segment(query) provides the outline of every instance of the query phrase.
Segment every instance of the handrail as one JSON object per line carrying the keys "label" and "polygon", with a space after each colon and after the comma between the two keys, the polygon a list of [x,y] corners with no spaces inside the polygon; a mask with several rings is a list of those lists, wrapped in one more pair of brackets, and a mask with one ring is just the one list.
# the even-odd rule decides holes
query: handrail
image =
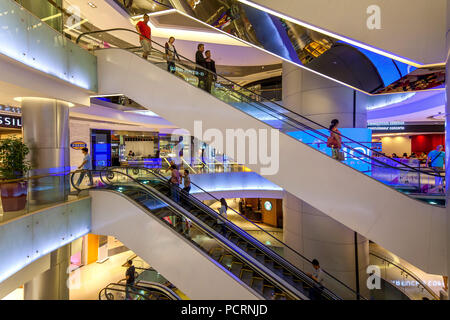
{"label": "handrail", "polygon": [[51,173],[42,175],[37,175],[33,176],[25,177],[14,179],[10,179],[4,180],[0,179],[0,184],[16,182],[31,180],[43,178],[52,176],[65,175],[72,174],[83,170],[76,170],[74,171],[64,171],[55,173]]}
{"label": "handrail", "polygon": [[[312,260],[310,260],[294,249],[280,240],[276,238],[265,230],[232,208],[228,207],[230,209],[244,219],[249,222],[256,227],[261,231],[286,247],[306,261],[312,264]],[[355,294],[355,296],[365,299],[363,296],[358,293],[341,281],[326,271],[322,269],[322,271],[332,279],[343,286],[351,292]],[[138,169],[143,170],[149,172],[158,177],[162,180],[167,181],[166,177],[162,175],[147,168],[139,167],[127,167],[133,169]],[[210,193],[191,181],[191,184],[195,186],[210,196],[215,200],[220,201],[220,200]],[[217,217],[223,220],[227,221],[233,225],[235,225],[234,223],[220,215],[217,215]],[[273,254],[284,260],[284,258],[278,255],[275,251],[271,250]],[[197,201],[200,201],[190,194],[189,193],[187,196],[192,198]],[[201,202],[200,203],[204,206],[212,210],[212,209]],[[259,242],[256,238],[255,240]],[[267,248],[264,244],[263,246]]]}
{"label": "handrail", "polygon": [[[385,167],[390,167],[398,170],[419,172],[431,176],[438,176],[428,172],[424,172],[401,162],[395,159],[389,158],[376,150],[368,147],[363,144],[348,137],[340,133],[332,131],[326,127],[279,104],[275,102],[266,99],[260,95],[218,74],[213,72],[202,66],[198,65],[190,59],[180,55],[178,55],[195,66],[196,70],[201,69],[219,78],[223,79],[244,91],[257,96],[263,100],[272,103],[294,115],[308,121],[313,125],[326,130],[331,133],[341,136],[341,138],[345,138],[348,142],[342,142],[343,145],[357,153],[363,157],[368,158],[379,163]],[[328,138],[328,136],[307,125],[281,113],[267,105],[263,104],[263,109],[257,108],[259,110],[268,114],[273,117],[275,116],[264,109],[268,109],[272,112],[281,117],[279,120],[287,120],[297,124],[304,129],[311,130],[317,135]],[[405,170],[397,167],[393,167],[377,159],[377,157],[369,157],[363,152],[355,148],[351,148],[347,144],[349,142],[356,144],[364,148],[370,150],[381,157],[389,159],[400,164],[404,167],[410,170]],[[124,31],[133,33],[141,37],[143,36],[136,31],[124,28],[112,28],[103,30],[91,31],[80,34],[76,40],[77,44],[82,37],[90,34],[111,32],[116,31]],[[158,43],[150,39],[144,37],[142,38],[150,42],[164,49],[165,52],[165,47]],[[242,93],[230,88],[228,89],[242,96]],[[262,104],[258,101],[252,101],[253,103]],[[251,100],[247,95],[245,98]]]}
{"label": "handrail", "polygon": [[[234,255],[256,270],[261,274],[266,276],[271,281],[284,290],[288,294],[297,298],[300,296],[278,280],[278,274],[275,274],[275,278],[264,270],[259,264],[258,260],[255,260],[256,264],[243,255],[238,251],[243,251],[238,247],[234,248],[216,236],[208,229],[204,223],[183,208],[180,209],[172,205],[173,206],[172,210],[181,212],[181,215],[186,216],[190,220],[194,221],[197,226],[206,234],[218,240],[222,246],[226,247]],[[111,183],[103,180],[102,173],[116,173],[125,176],[158,199],[166,203],[167,203],[166,198],[154,193],[158,192],[148,186],[142,183],[131,176],[121,171],[107,170],[89,170],[92,172],[100,172],[100,178],[106,185]],[[71,177],[71,182],[74,188],[79,192],[82,190],[74,184],[74,173]],[[341,299],[336,295],[328,290],[327,295],[332,295],[339,299]],[[303,279],[304,282],[311,281],[310,285],[313,285],[313,279]],[[95,186],[83,190],[95,189]],[[144,206],[144,210],[148,210]],[[139,202],[138,205],[142,206]]]}
{"label": "handrail", "polygon": [[415,280],[431,294],[436,300],[440,300],[438,295],[430,288],[417,276],[411,271],[404,267],[394,262],[389,258],[373,252],[369,250],[369,254],[374,256],[388,263],[393,265],[402,271],[409,275]]}

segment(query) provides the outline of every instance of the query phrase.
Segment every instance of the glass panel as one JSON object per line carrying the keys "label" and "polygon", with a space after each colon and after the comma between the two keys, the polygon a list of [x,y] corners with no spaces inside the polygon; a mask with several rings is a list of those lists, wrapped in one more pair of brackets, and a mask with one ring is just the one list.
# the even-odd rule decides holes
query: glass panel
{"label": "glass panel", "polygon": [[[59,13],[53,14],[59,10],[52,7],[48,11],[45,7],[40,12],[38,7],[43,3],[39,1],[24,1],[24,4],[30,5],[33,10],[38,10],[40,16],[35,16],[12,0],[2,0],[0,4],[0,40],[2,44],[0,48],[0,53],[4,54],[27,65],[86,89],[97,91],[97,61],[95,56],[67,40],[62,33],[57,31],[62,28],[53,29],[48,23],[56,14],[59,21]],[[43,7],[47,5],[46,0]]]}
{"label": "glass panel", "polygon": [[0,1],[0,43],[2,44],[0,47],[0,53],[4,54],[18,61],[26,63],[28,51],[28,31],[27,33],[29,15],[27,11],[21,8],[11,1]]}

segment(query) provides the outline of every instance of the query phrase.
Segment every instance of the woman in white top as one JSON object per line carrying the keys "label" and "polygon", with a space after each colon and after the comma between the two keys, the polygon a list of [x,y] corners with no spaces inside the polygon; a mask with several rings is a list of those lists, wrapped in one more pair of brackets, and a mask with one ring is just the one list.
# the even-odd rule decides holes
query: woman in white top
{"label": "woman in white top", "polygon": [[175,38],[174,37],[170,37],[168,41],[168,42],[165,43],[165,54],[168,66],[168,71],[172,73],[175,73],[176,69],[175,64],[175,58],[178,58],[179,61],[180,59],[177,52],[175,47],[173,44],[175,40]]}

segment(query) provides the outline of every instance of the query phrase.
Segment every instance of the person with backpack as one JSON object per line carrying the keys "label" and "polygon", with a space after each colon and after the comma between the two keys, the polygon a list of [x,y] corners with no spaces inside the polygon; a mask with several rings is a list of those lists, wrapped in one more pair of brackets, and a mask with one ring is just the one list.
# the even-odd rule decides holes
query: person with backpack
{"label": "person with backpack", "polygon": [[329,129],[330,131],[330,135],[327,140],[327,147],[331,148],[332,150],[332,158],[337,160],[340,161],[344,161],[345,159],[344,153],[341,151],[342,145],[342,139],[340,131],[338,130],[339,120],[334,118],[331,122]]}
{"label": "person with backpack", "polygon": [[438,145],[436,149],[431,151],[428,155],[426,163],[427,166],[433,169],[434,173],[436,174],[435,179],[435,188],[438,188],[442,193],[443,191],[442,185],[443,181],[443,180],[441,176],[440,176],[444,169],[445,157],[445,152],[441,151],[443,150],[443,146],[442,145]]}
{"label": "person with backpack", "polygon": [[198,77],[198,87],[204,90],[206,90],[206,76],[207,78],[206,69],[206,60],[203,54],[205,48],[204,44],[198,44],[198,49],[195,56],[196,70],[195,68],[197,79]]}
{"label": "person with backpack", "polygon": [[180,58],[178,54],[174,45],[173,44],[175,40],[173,36],[169,38],[168,42],[165,43],[165,56],[167,63],[169,72],[174,73],[176,72],[175,60],[177,59],[180,60]]}

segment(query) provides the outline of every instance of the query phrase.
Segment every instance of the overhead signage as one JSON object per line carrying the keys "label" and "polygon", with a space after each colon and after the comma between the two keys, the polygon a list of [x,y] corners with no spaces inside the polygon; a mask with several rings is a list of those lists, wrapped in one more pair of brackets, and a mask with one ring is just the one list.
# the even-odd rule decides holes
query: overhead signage
{"label": "overhead signage", "polygon": [[70,145],[71,148],[76,150],[80,150],[87,147],[87,144],[85,142],[81,141],[74,141],[76,142],[72,142]]}
{"label": "overhead signage", "polygon": [[405,122],[401,121],[393,121],[391,122],[384,122],[370,123],[368,124],[368,128],[373,130],[374,131],[404,131],[405,129]]}
{"label": "overhead signage", "polygon": [[0,114],[0,127],[10,128],[14,128],[18,129],[22,128],[22,120],[20,116],[14,116],[10,115]]}
{"label": "overhead signage", "polygon": [[367,127],[376,133],[399,133],[404,132],[408,133],[429,132],[441,132],[441,133],[445,132],[445,124],[413,124],[407,123],[400,121],[395,121],[391,122],[379,122],[369,123]]}

